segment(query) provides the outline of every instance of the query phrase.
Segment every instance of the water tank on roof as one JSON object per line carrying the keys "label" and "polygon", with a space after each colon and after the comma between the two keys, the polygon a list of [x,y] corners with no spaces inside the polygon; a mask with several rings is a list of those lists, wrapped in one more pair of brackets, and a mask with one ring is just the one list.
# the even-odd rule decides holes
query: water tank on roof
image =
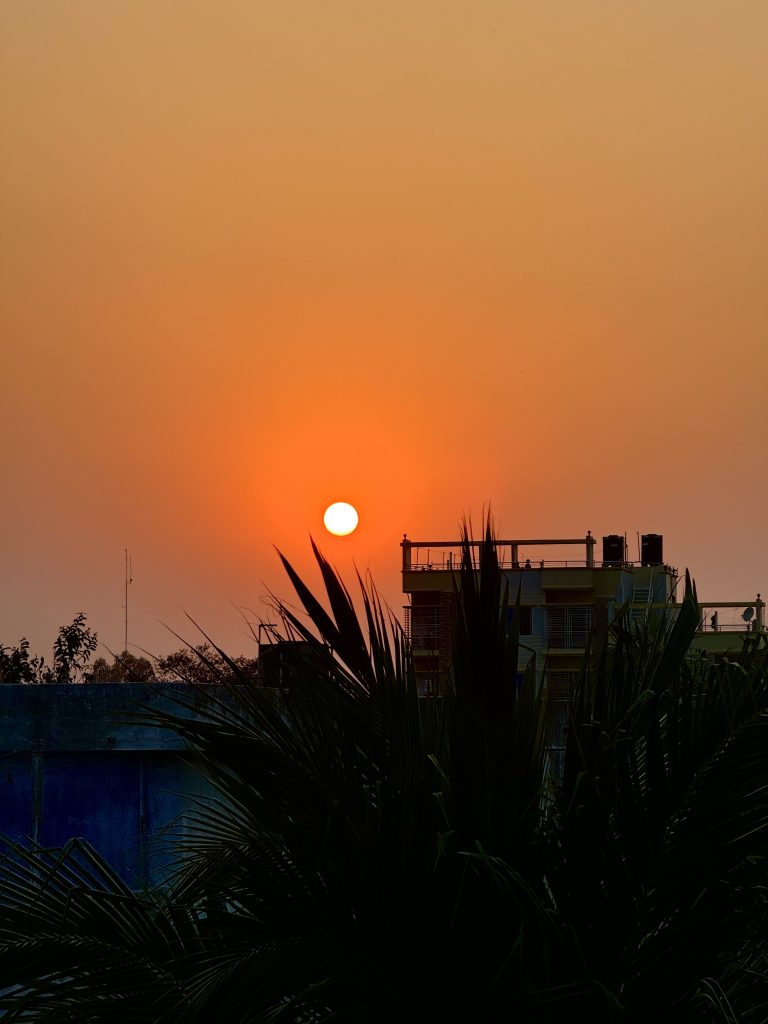
{"label": "water tank on roof", "polygon": [[602,543],[603,549],[603,566],[619,566],[623,564],[625,560],[625,538],[621,535],[609,535],[603,537]]}
{"label": "water tank on roof", "polygon": [[659,565],[663,564],[663,536],[658,534],[641,535],[641,565],[646,566]]}

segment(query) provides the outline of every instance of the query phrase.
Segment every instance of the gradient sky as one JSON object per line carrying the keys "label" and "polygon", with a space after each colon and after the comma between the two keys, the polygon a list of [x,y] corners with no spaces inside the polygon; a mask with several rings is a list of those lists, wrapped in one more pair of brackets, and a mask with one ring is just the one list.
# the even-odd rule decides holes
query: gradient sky
{"label": "gradient sky", "polygon": [[[400,538],[451,539],[466,512],[478,523],[489,502],[504,537],[629,533],[662,532],[667,561],[694,572],[702,599],[747,600],[768,589],[765,513],[768,496],[768,4],[763,0],[547,0],[183,0],[5,0],[0,6],[0,316],[2,322],[0,644],[26,636],[46,655],[59,627],[82,609],[108,649],[122,648],[123,550],[131,550],[130,640],[158,654],[181,646],[164,624],[195,640],[185,609],[234,654],[256,652],[235,605],[269,617],[266,592],[290,593],[273,546],[308,572],[310,532],[341,570],[370,569],[387,601],[399,608]],[[322,529],[322,511],[337,498],[357,504],[362,523],[352,538],[332,540]]]}

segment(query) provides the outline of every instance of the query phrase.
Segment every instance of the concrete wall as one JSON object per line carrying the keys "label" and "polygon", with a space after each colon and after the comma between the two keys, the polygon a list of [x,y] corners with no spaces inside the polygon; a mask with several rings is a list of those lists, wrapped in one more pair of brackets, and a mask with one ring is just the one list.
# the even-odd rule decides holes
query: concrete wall
{"label": "concrete wall", "polygon": [[[164,830],[178,818],[194,796],[205,794],[207,787],[195,771],[176,734],[129,721],[136,709],[176,710],[174,694],[193,698],[198,704],[205,699],[189,686],[129,683],[81,685],[0,685],[0,832],[14,840],[32,839],[46,846],[59,846],[72,837],[85,837],[133,888],[161,880],[170,860],[170,851],[163,839]],[[219,687],[208,687],[206,692],[219,698],[225,695]]]}

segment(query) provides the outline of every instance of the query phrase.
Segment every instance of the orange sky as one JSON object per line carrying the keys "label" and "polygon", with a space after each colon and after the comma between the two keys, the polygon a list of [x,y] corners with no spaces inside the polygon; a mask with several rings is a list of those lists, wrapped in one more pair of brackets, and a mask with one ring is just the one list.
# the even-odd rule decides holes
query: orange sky
{"label": "orange sky", "polygon": [[[490,503],[505,536],[663,532],[667,560],[694,571],[702,598],[747,600],[768,589],[766,545],[768,310],[768,7],[764,0],[578,1],[414,0],[6,0],[0,7],[0,312],[2,332],[0,644],[27,636],[47,654],[58,627],[83,609],[108,648],[122,647],[123,548],[131,549],[130,637],[135,644],[160,654],[180,646],[161,621],[186,634],[185,608],[233,653],[254,653],[233,603],[262,613],[268,588],[288,596],[273,544],[306,569],[311,531],[338,566],[370,568],[387,600],[399,607],[400,538],[452,538],[461,517]],[[322,531],[322,509],[335,498],[356,503],[362,523],[353,537],[334,541]]]}

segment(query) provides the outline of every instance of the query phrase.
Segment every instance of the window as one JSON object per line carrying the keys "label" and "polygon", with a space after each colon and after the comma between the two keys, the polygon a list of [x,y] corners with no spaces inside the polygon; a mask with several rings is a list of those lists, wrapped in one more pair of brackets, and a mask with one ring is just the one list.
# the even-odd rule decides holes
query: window
{"label": "window", "polygon": [[405,631],[415,652],[439,650],[440,618],[440,608],[435,606],[414,605],[405,607]]}
{"label": "window", "polygon": [[550,648],[584,648],[592,625],[592,606],[555,606],[547,608],[547,638]]}

